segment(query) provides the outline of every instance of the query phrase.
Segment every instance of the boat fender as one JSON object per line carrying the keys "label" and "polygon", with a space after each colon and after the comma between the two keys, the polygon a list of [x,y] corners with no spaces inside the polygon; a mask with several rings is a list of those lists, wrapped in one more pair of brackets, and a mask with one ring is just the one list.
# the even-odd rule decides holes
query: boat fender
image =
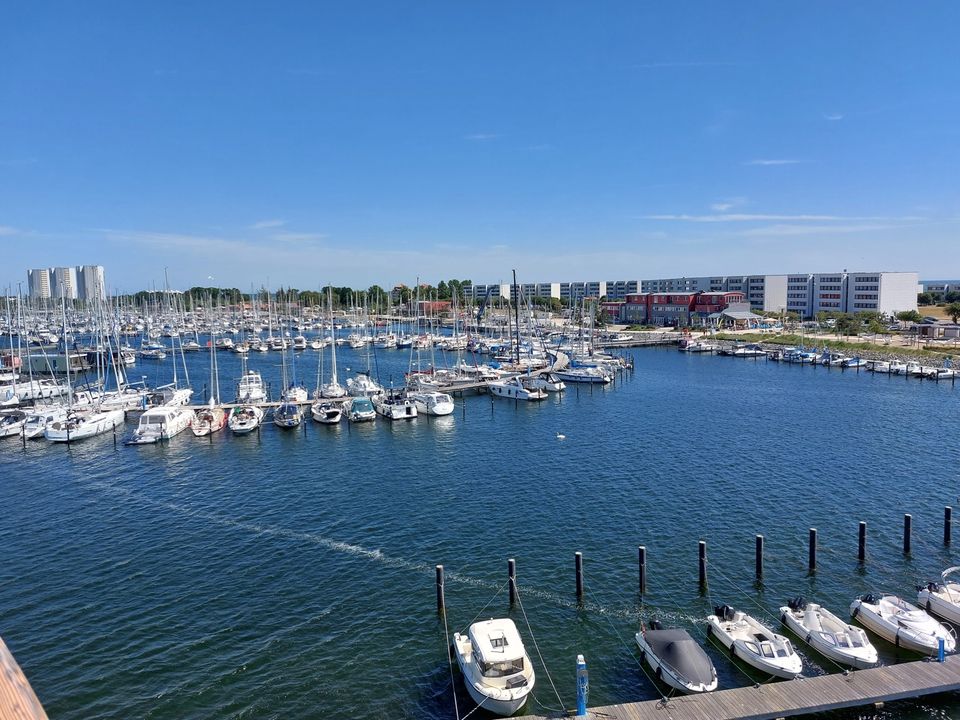
{"label": "boat fender", "polygon": [[852,612],[852,616],[853,618],[857,618],[860,612],[860,606],[856,606]]}
{"label": "boat fender", "polygon": [[655,674],[657,678],[658,679],[662,680],[662,669],[659,665],[656,669]]}
{"label": "boat fender", "polygon": [[805,639],[806,644],[810,644],[812,636],[812,634],[810,633],[808,633]]}
{"label": "boat fender", "polygon": [[895,645],[898,649],[900,646],[900,630],[898,629],[896,634],[895,637]]}
{"label": "boat fender", "polygon": [[781,621],[781,622],[786,623],[786,613],[782,613],[780,617]]}
{"label": "boat fender", "polygon": [[640,661],[641,663],[645,661],[646,659],[646,652],[645,650],[641,650],[640,655]]}
{"label": "boat fender", "polygon": [[931,611],[931,603],[929,597],[926,602],[926,609],[928,612]]}

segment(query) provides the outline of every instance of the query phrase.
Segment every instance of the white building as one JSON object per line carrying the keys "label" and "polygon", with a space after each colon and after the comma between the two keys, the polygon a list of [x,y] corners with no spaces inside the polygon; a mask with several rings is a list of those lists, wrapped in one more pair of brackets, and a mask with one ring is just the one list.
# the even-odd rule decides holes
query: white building
{"label": "white building", "polygon": [[28,271],[28,284],[30,297],[37,299],[58,299],[62,297],[68,300],[78,299],[88,301],[95,299],[105,299],[104,267],[97,265],[86,265],[75,267],[42,268]]}
{"label": "white building", "polygon": [[51,289],[51,296],[56,299],[64,298],[68,300],[77,299],[77,276],[76,269],[72,267],[58,267],[51,269],[52,280]]}

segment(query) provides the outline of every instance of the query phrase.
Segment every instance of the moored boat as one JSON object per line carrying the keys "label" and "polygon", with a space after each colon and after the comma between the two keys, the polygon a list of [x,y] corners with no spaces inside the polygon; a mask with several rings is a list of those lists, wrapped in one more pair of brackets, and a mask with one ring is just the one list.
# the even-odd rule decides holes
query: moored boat
{"label": "moored boat", "polygon": [[772,631],[750,615],[726,605],[715,607],[715,613],[707,617],[708,629],[732,654],[758,670],[772,676],[791,679],[800,674],[802,670],[802,661],[795,651],[789,639]]}
{"label": "moored boat", "polygon": [[946,653],[954,651],[956,646],[955,636],[952,630],[938,621],[923,610],[895,595],[885,595],[870,593],[857,597],[850,606],[851,615],[865,627],[898,647],[929,655],[938,654],[939,640],[943,640]]}
{"label": "moored boat", "polygon": [[130,437],[124,440],[124,444],[128,445],[151,444],[170,439],[189,427],[193,418],[193,413],[184,406],[172,406],[165,405],[149,409],[142,414],[137,428]]}
{"label": "moored boat", "polygon": [[547,398],[547,392],[542,389],[534,387],[530,384],[524,382],[523,376],[516,376],[512,378],[489,382],[488,381],[487,386],[491,394],[501,397],[518,400],[531,401],[538,401]]}
{"label": "moored boat", "polygon": [[314,420],[322,424],[334,425],[340,423],[343,413],[342,408],[340,404],[327,401],[317,401],[312,404],[311,409],[311,414]]}
{"label": "moored boat", "polygon": [[364,397],[358,397],[352,399],[349,404],[348,418],[351,423],[371,422],[375,420],[377,412],[370,398]]}
{"label": "moored boat", "polygon": [[515,625],[511,619],[493,619],[473,623],[466,634],[454,633],[453,649],[463,676],[465,686],[472,699],[488,712],[501,716],[510,716],[523,707],[533,689],[535,682],[535,673]]}
{"label": "moored boat", "polygon": [[263,418],[263,413],[262,409],[255,405],[237,405],[231,412],[228,421],[228,425],[233,433],[239,435],[248,434],[259,428]]}
{"label": "moored boat", "polygon": [[943,571],[939,582],[931,582],[919,588],[918,597],[918,604],[929,612],[947,620],[955,625],[960,625],[960,584],[954,579],[948,579],[951,575],[960,572],[960,566],[953,566]]}
{"label": "moored boat", "polygon": [[641,661],[645,660],[658,678],[668,685],[685,693],[709,692],[715,690],[718,684],[717,674],[713,664],[703,649],[689,634],[686,630],[675,628],[665,629],[656,621],[651,621],[649,629],[641,625],[641,631],[635,634],[635,639],[641,650]]}
{"label": "moored boat", "polygon": [[780,608],[780,619],[786,626],[811,647],[826,657],[842,665],[858,668],[874,667],[878,661],[878,653],[863,630],[843,621],[828,610],[815,603],[809,603],[799,597],[791,600],[784,606]]}

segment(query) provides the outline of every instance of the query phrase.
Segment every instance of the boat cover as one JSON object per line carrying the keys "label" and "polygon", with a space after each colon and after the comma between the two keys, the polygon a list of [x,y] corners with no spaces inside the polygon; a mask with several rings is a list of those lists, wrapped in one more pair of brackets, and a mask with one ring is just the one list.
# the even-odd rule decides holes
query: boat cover
{"label": "boat cover", "polygon": [[689,684],[709,684],[713,681],[714,669],[711,661],[699,644],[684,629],[665,629],[663,630],[647,630],[644,635],[645,639],[651,650],[664,664],[672,668],[679,677]]}

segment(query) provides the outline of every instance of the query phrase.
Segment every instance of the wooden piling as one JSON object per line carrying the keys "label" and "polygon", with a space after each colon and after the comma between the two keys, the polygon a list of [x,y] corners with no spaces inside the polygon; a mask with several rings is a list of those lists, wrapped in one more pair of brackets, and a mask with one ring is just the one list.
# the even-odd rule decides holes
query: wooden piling
{"label": "wooden piling", "polygon": [[808,560],[808,569],[811,573],[816,570],[817,558],[817,528],[809,528],[809,535]]}
{"label": "wooden piling", "polygon": [[912,518],[912,514],[904,514],[903,535],[903,552],[905,555],[909,555],[911,551]]}
{"label": "wooden piling", "polygon": [[645,546],[639,546],[638,551],[639,579],[639,591],[641,595],[646,594],[646,550]]}
{"label": "wooden piling", "polygon": [[866,532],[867,526],[866,522],[862,521],[859,523],[858,544],[858,561],[861,563],[865,563],[866,557]]}
{"label": "wooden piling", "polygon": [[578,551],[575,554],[576,591],[576,595],[578,603],[582,603],[583,599],[583,574],[582,553]]}
{"label": "wooden piling", "polygon": [[516,588],[516,566],[515,559],[511,558],[507,562],[508,570],[509,602],[511,608],[516,604],[517,591]]}
{"label": "wooden piling", "polygon": [[763,575],[764,536],[761,534],[757,534],[755,538],[755,570],[756,580],[762,581]]}
{"label": "wooden piling", "polygon": [[444,568],[442,564],[438,564],[436,567],[436,595],[437,611],[441,614],[445,612],[444,585]]}
{"label": "wooden piling", "polygon": [[947,505],[944,509],[944,524],[943,539],[944,545],[951,545],[952,527],[952,507]]}
{"label": "wooden piling", "polygon": [[706,589],[707,585],[706,552],[706,541],[700,540],[698,546],[699,583],[701,590]]}

